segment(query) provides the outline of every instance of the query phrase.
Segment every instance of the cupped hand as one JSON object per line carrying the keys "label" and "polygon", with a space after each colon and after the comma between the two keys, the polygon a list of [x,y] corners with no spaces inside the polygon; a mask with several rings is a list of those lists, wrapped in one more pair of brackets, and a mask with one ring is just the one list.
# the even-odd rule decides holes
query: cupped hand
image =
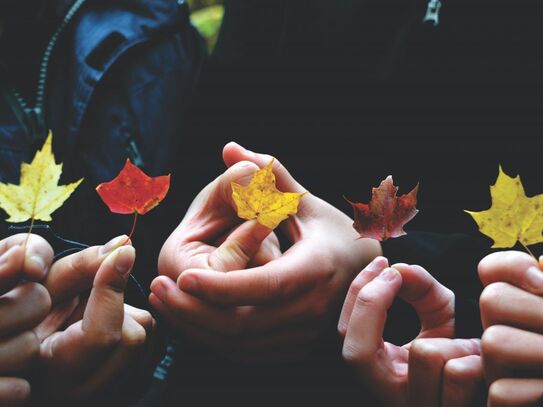
{"label": "cupped hand", "polygon": [[[438,282],[421,266],[400,264],[389,267],[386,258],[378,257],[361,272],[353,282],[345,301],[338,325],[339,333],[344,337],[343,358],[352,365],[362,380],[387,407],[406,406],[412,407],[469,406],[482,382],[483,373],[479,354],[480,344],[478,339],[452,339],[454,334],[454,294]],[[401,347],[382,340],[388,310],[397,296],[413,306],[420,319],[421,331],[413,341]]]}
{"label": "cupped hand", "polygon": [[[231,181],[247,185],[256,170],[270,164],[272,157],[251,152],[232,142],[224,148],[223,157],[229,169],[201,192],[195,200],[181,223],[165,243],[159,258],[159,273],[163,275],[154,280],[151,286],[150,302],[178,331],[206,344],[230,357],[247,361],[277,361],[300,357],[310,350],[337,316],[340,303],[357,271],[380,253],[380,244],[368,239],[360,239],[352,226],[352,220],[337,209],[313,195],[307,194],[301,200],[297,214],[284,221],[279,228],[292,245],[282,254],[279,248],[275,234],[251,220],[240,225],[231,198]],[[279,190],[286,192],[305,192],[304,188],[292,177],[276,158],[273,167]]]}

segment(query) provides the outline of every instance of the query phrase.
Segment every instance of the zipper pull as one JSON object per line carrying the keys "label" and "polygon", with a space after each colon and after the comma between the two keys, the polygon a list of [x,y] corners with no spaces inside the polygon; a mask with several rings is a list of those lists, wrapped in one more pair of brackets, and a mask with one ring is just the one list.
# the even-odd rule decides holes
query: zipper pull
{"label": "zipper pull", "polygon": [[24,110],[26,114],[29,119],[29,135],[32,143],[38,141],[42,141],[46,139],[48,131],[45,121],[45,116],[43,110],[39,107],[34,108],[28,108]]}
{"label": "zipper pull", "polygon": [[433,23],[434,26],[438,26],[439,22],[439,15],[440,9],[442,5],[440,1],[441,0],[429,0],[428,2],[426,14],[423,20],[424,23],[429,22]]}

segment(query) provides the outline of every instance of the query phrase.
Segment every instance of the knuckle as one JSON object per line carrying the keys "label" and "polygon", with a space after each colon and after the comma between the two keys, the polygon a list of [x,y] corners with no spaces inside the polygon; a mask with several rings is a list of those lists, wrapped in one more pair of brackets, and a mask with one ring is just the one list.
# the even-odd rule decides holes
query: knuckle
{"label": "knuckle", "polygon": [[481,341],[481,345],[482,353],[485,359],[489,357],[495,357],[501,350],[504,345],[505,347],[508,340],[508,335],[506,331],[506,327],[498,325],[493,325],[485,330],[482,336]]}
{"label": "knuckle", "polygon": [[145,329],[139,324],[124,332],[123,333],[121,341],[121,345],[128,348],[137,348],[141,347],[146,344],[147,336]]}
{"label": "knuckle", "polygon": [[437,360],[442,360],[442,356],[439,348],[433,343],[424,339],[415,339],[412,344],[410,350],[409,358],[414,362],[420,365],[433,365]]}
{"label": "knuckle", "polygon": [[373,308],[377,308],[379,301],[378,295],[374,292],[370,290],[366,290],[362,289],[358,293],[356,297],[355,306],[357,308],[367,308],[365,307]]}
{"label": "knuckle", "polygon": [[44,317],[51,310],[52,303],[50,295],[47,289],[43,285],[35,283],[30,283],[32,284],[31,289],[31,293],[32,295],[30,299],[41,315],[42,313]]}
{"label": "knuckle", "polygon": [[18,379],[16,380],[10,380],[6,387],[2,389],[2,393],[6,394],[6,398],[8,398],[17,404],[14,405],[19,405],[19,403],[23,402],[29,399],[31,391],[30,385],[28,381],[23,379]]}
{"label": "knuckle", "polygon": [[489,404],[494,407],[504,406],[509,406],[513,405],[509,402],[509,394],[511,389],[507,386],[506,386],[504,381],[498,380],[491,384],[489,388],[488,393]]}
{"label": "knuckle", "polygon": [[289,288],[282,273],[277,273],[271,272],[267,274],[267,289],[270,299],[275,300],[279,300],[284,297],[289,295],[289,292],[294,290],[294,287]]}
{"label": "knuckle", "polygon": [[155,321],[150,312],[142,309],[141,313],[140,317],[139,317],[141,325],[149,329],[153,327]]}
{"label": "knuckle", "polygon": [[102,349],[108,349],[116,347],[123,340],[123,336],[122,332],[116,331],[109,331],[107,332],[103,332],[97,336],[94,340],[94,344],[97,348]]}
{"label": "knuckle", "polygon": [[20,338],[21,346],[24,350],[27,359],[31,359],[35,358],[39,354],[40,348],[40,342],[37,336],[34,331],[27,331],[22,334]]}
{"label": "knuckle", "polygon": [[353,282],[349,288],[348,293],[348,295],[356,298],[356,297],[363,287],[361,283],[355,282]]}
{"label": "knuckle", "polygon": [[355,344],[348,340],[346,340],[343,347],[342,352],[342,356],[345,362],[351,365],[360,365],[364,364],[368,362],[369,356],[366,352],[363,351],[359,345]]}
{"label": "knuckle", "polygon": [[443,370],[444,378],[445,382],[450,386],[456,389],[460,389],[465,385],[471,383],[473,379],[471,372],[466,372],[466,369],[462,368],[454,359],[446,362]]}
{"label": "knuckle", "polygon": [[503,300],[503,293],[507,288],[508,284],[501,282],[497,282],[489,285],[485,288],[481,294],[479,302],[480,304],[481,312],[486,314],[493,311],[498,303]]}

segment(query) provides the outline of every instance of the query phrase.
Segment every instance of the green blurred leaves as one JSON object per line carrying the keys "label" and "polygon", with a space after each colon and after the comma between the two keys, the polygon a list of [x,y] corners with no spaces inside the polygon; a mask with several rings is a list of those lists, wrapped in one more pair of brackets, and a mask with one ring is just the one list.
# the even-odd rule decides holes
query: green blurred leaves
{"label": "green blurred leaves", "polygon": [[224,14],[223,0],[189,0],[189,4],[191,11],[191,21],[206,41],[209,53],[211,53],[216,43]]}

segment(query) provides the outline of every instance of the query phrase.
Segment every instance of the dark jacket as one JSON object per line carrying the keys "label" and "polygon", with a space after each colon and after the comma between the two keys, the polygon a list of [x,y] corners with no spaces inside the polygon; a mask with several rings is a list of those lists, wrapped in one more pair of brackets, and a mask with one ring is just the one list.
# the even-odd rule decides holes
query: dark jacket
{"label": "dark jacket", "polygon": [[[61,185],[82,177],[86,179],[63,207],[54,213],[51,226],[57,236],[90,245],[103,244],[114,236],[130,232],[131,217],[111,214],[93,189],[100,183],[114,178],[128,157],[151,176],[172,173],[173,189],[159,209],[141,218],[133,239],[139,255],[134,273],[146,293],[150,281],[156,274],[156,262],[162,244],[184,214],[187,199],[180,203],[175,185],[181,184],[184,170],[180,164],[180,153],[189,138],[185,113],[193,97],[194,88],[206,53],[205,45],[189,21],[188,7],[183,0],[61,0],[53,2],[43,2],[47,7],[43,10],[31,9],[39,2],[27,2],[27,8],[12,9],[3,19],[5,31],[0,41],[0,97],[0,182],[19,183],[21,161],[29,162],[46,137],[49,127],[54,133],[53,148],[57,161],[64,164]],[[146,297],[132,281],[129,285],[128,302],[148,309]],[[124,401],[143,392],[146,388],[132,380],[127,387],[116,386]],[[77,247],[62,241],[46,231],[36,229],[54,245],[57,254],[64,250]],[[3,221],[0,225],[0,237],[13,233]],[[43,56],[46,49],[52,50],[49,57]],[[120,394],[109,391],[106,397]]]}
{"label": "dark jacket", "polygon": [[[2,96],[0,112],[0,178],[2,182],[18,183],[21,160],[29,161],[44,139],[48,128],[52,129],[54,136],[53,148],[58,162],[64,162],[62,184],[84,177],[85,181],[65,205],[53,215],[52,227],[57,235],[89,244],[102,244],[113,236],[130,231],[131,216],[112,215],[99,199],[94,189],[99,183],[111,180],[122,167],[127,157],[152,176],[173,173],[174,185],[181,175],[176,169],[181,145],[188,137],[184,113],[189,105],[205,52],[202,41],[189,22],[188,8],[184,1],[169,0],[135,1],[114,1],[89,0],[77,1],[57,1],[40,21],[34,22],[29,17],[7,27],[5,41],[8,49],[1,58],[4,71],[1,84]],[[161,244],[180,219],[183,209],[176,206],[173,192],[164,203],[164,207],[142,219],[133,241],[138,248],[138,270],[146,270],[147,280],[152,276]],[[38,83],[41,56],[47,45],[53,44],[44,85]],[[80,4],[79,8],[69,17],[70,8]],[[27,44],[23,30],[32,34]],[[34,112],[36,107],[42,110],[43,118]],[[177,214],[170,213],[168,208],[176,208]],[[23,45],[28,45],[24,52],[18,51]],[[51,38],[47,44],[42,37]],[[3,225],[2,234],[7,232]]]}
{"label": "dark jacket", "polygon": [[[506,26],[511,38],[499,34],[509,15],[500,4],[443,4],[439,26],[421,22],[426,12],[427,0],[395,1],[228,1],[225,21],[213,63],[209,65],[200,88],[200,103],[190,111],[189,124],[180,113],[187,107],[203,56],[202,44],[188,23],[186,8],[173,0],[127,1],[88,0],[59,38],[48,73],[46,125],[55,131],[55,154],[64,164],[64,183],[85,175],[86,182],[54,217],[53,227],[58,235],[92,244],[100,244],[115,234],[128,232],[131,219],[109,213],[93,191],[96,185],[115,176],[127,155],[152,175],[172,172],[174,189],[161,208],[144,216],[133,240],[138,250],[139,277],[144,281],[152,276],[159,247],[181,218],[189,201],[206,183],[224,169],[219,156],[223,142],[234,139],[254,149],[275,154],[309,190],[348,211],[342,196],[367,202],[371,187],[391,172],[404,192],[421,181],[420,210],[409,229],[457,233],[449,237],[415,233],[388,243],[384,253],[394,261],[416,262],[426,266],[461,297],[476,301],[479,290],[475,269],[489,242],[479,243],[474,225],[461,210],[488,207],[488,185],[494,181],[498,162],[533,179],[537,148],[528,149],[510,136],[541,130],[538,112],[526,99],[518,110],[515,97],[524,80],[536,83],[539,52],[528,53],[528,44],[534,44],[534,26],[519,17]],[[248,367],[221,361],[196,344],[181,343],[166,393],[160,387],[155,394],[188,405],[206,405],[214,402],[246,404],[266,401],[340,404],[364,392],[340,361],[340,345],[332,325],[321,346],[306,361],[281,367]],[[45,133],[34,140],[28,136],[8,102],[14,95],[8,91],[0,116],[0,180],[18,182],[20,159],[29,160]],[[389,330],[398,342],[417,332],[408,318],[394,318],[401,322]],[[518,64],[502,55],[511,55],[519,43],[529,63]],[[514,9],[531,22],[538,13]],[[12,89],[11,75],[3,76],[2,89]],[[478,323],[473,307],[466,321]],[[523,41],[515,37],[515,28],[522,28]],[[466,335],[477,335],[477,327],[466,330]],[[72,1],[62,7],[62,19]]]}
{"label": "dark jacket", "polygon": [[[489,186],[494,183],[500,163],[511,176],[520,173],[529,196],[543,192],[543,183],[539,166],[543,129],[543,106],[539,100],[543,90],[543,27],[539,22],[543,14],[541,7],[531,0],[511,1],[440,1],[439,22],[424,21],[431,2],[427,0],[261,0],[226,0],[226,14],[214,55],[201,80],[200,99],[191,115],[195,137],[191,152],[218,154],[223,143],[233,139],[251,149],[276,155],[309,191],[349,213],[351,209],[342,196],[367,203],[373,187],[391,173],[403,194],[420,181],[419,214],[407,227],[408,236],[385,243],[384,252],[391,260],[422,264],[456,294],[458,336],[479,336],[481,328],[476,306],[481,287],[477,274],[477,262],[490,251],[491,240],[481,235],[464,209],[483,210],[490,206]],[[269,397],[277,401],[314,403],[318,405],[345,404],[353,397],[353,385],[341,364],[339,339],[334,343],[334,326],[330,326],[329,342],[311,355],[313,364],[259,372],[249,369],[243,374],[215,378],[223,383],[218,392],[201,396],[217,402],[235,392],[237,399],[250,400],[255,393],[243,390],[269,381],[276,384]],[[408,309],[392,311],[386,337],[398,344],[415,336],[418,328]],[[215,369],[210,367],[189,373],[185,379],[192,389]]]}

